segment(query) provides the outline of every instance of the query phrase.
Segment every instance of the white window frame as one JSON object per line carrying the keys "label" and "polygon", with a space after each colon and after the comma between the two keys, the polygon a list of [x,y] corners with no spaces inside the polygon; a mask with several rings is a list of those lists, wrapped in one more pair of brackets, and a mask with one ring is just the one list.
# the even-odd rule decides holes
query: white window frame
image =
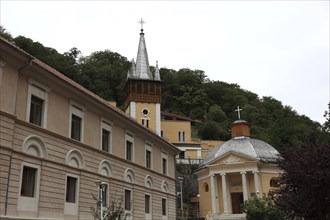
{"label": "white window frame", "polygon": [[81,118],[81,134],[79,142],[84,142],[84,113],[86,109],[87,108],[71,100],[70,101],[69,119],[69,126],[68,137],[71,139],[76,140],[71,137],[71,133],[72,117],[73,114]]}
{"label": "white window frame", "polygon": [[42,113],[42,119],[41,126],[42,128],[46,128],[47,124],[47,118],[48,98],[48,94],[50,90],[49,88],[38,82],[30,78],[28,81],[28,87],[27,102],[26,117],[26,121],[29,122],[30,121],[30,117],[31,99],[32,95],[42,100],[43,100]]}
{"label": "white window frame", "polygon": [[[145,167],[151,169],[153,169],[153,157],[152,148],[152,144],[148,142],[145,142]],[[150,167],[151,168],[147,167],[147,156],[146,152],[147,150],[150,151],[150,157],[151,155],[150,162]]]}
{"label": "white window frame", "polygon": [[[168,155],[166,153],[162,152],[161,155],[161,173],[164,175],[168,175]],[[164,168],[163,170],[163,159],[166,159],[166,173],[163,172]]]}
{"label": "white window frame", "polygon": [[147,194],[149,197],[149,213],[146,213],[145,211],[145,220],[152,220],[152,194],[148,193],[145,193],[145,197]]}
{"label": "white window frame", "polygon": [[[108,153],[112,153],[112,125],[113,125],[111,121],[110,121],[105,118],[101,117],[101,122],[100,135],[101,133],[100,138],[100,150],[104,151],[102,149],[103,133],[103,129],[107,130],[110,133],[109,138],[109,146]],[[104,152],[106,152],[105,150]]]}
{"label": "white window frame", "polygon": [[125,157],[124,157],[127,161],[127,156],[126,158],[127,152],[127,141],[131,142],[132,144],[132,150],[131,155],[132,157],[130,161],[133,162],[134,162],[134,153],[135,149],[134,151],[135,146],[133,145],[135,145],[134,142],[134,134],[133,134],[130,132],[126,131],[125,134]]}
{"label": "white window frame", "polygon": [[[168,199],[164,197],[160,198],[162,199],[161,206],[162,207],[161,210],[162,220],[167,220],[168,218]],[[163,201],[164,199],[166,203],[166,208],[165,206],[166,211],[166,215],[163,215]]]}
{"label": "white window frame", "polygon": [[[79,199],[80,179],[78,175],[69,173],[67,175],[66,173],[65,182],[64,199],[64,214],[71,215],[78,215]],[[76,186],[76,190],[75,197],[76,195],[75,202],[75,203],[66,202],[67,184],[67,177],[72,177],[77,179]]]}
{"label": "white window frame", "polygon": [[[25,162],[22,162],[21,167],[21,171],[18,195],[17,209],[21,211],[28,211],[37,212],[38,210],[39,202],[40,182],[40,175],[41,169],[39,165],[37,165]],[[21,192],[23,173],[23,168],[24,166],[33,168],[37,169],[35,182],[34,197],[29,197],[21,196]]]}

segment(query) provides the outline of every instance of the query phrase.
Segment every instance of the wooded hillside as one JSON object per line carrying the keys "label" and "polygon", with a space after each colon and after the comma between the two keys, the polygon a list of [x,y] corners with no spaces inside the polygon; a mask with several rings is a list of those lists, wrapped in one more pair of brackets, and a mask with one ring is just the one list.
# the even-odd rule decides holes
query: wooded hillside
{"label": "wooded hillside", "polygon": [[[193,70],[186,68],[178,70],[160,68],[160,75],[163,82],[162,87],[162,110],[190,117],[204,122],[196,127],[198,137],[202,139],[215,139],[226,140],[230,138],[229,125],[237,119],[237,114],[234,110],[239,106],[243,109],[241,113],[241,118],[248,121],[251,125],[251,136],[266,141],[279,150],[306,145],[306,138],[311,137],[321,140],[329,137],[329,109],[325,116],[327,121],[323,126],[304,115],[299,114],[289,106],[284,106],[280,101],[270,97],[260,97],[255,93],[245,90],[236,84],[229,84],[225,82],[209,80],[203,70]],[[13,38],[2,26],[0,36],[4,37],[13,42],[19,47],[71,78],[108,101],[116,101],[118,107],[122,109],[124,98],[124,87],[128,71],[131,65],[127,58],[117,53],[107,50],[95,52],[88,56],[83,56],[77,48],[73,48],[66,53],[60,54],[55,49],[47,47],[26,37],[20,36]]]}

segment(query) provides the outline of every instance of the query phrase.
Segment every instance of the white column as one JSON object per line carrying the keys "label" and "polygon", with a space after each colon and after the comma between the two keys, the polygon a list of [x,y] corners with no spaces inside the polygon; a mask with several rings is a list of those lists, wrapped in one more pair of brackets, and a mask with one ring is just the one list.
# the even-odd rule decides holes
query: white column
{"label": "white column", "polygon": [[212,214],[218,213],[217,212],[217,203],[216,205],[217,197],[216,199],[215,180],[214,182],[215,176],[213,175],[215,174],[211,175],[210,184],[211,182],[211,198],[212,210]]}
{"label": "white column", "polygon": [[246,173],[247,172],[243,171],[240,173],[242,176],[242,181],[243,193],[243,197],[244,201],[248,200],[248,189],[247,182]]}
{"label": "white column", "polygon": [[261,189],[260,184],[259,171],[255,170],[256,171],[253,171],[254,176],[255,192],[257,197],[262,197]]}
{"label": "white column", "polygon": [[226,173],[221,173],[222,181],[222,190],[223,198],[224,210],[224,214],[229,214],[228,203],[228,198],[227,191],[228,193],[227,186]]}

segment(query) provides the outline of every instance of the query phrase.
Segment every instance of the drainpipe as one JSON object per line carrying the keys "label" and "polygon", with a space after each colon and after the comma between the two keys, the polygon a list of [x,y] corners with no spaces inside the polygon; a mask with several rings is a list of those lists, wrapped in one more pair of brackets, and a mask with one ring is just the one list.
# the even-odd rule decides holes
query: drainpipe
{"label": "drainpipe", "polygon": [[17,100],[18,90],[18,86],[19,74],[23,72],[25,70],[32,66],[32,62],[34,58],[31,56],[30,55],[28,62],[23,66],[19,69],[18,70],[18,74],[16,86],[16,90],[15,103],[14,114],[16,117],[16,106]]}
{"label": "drainpipe", "polygon": [[[13,134],[12,141],[12,151],[10,155],[9,163],[9,167],[7,181],[6,195],[5,200],[5,211],[4,215],[7,216],[8,201],[8,197],[9,191],[10,180],[12,165],[12,159],[14,151],[13,150],[14,135]],[[28,62],[23,66],[19,69],[18,68],[18,73],[21,73],[22,71],[27,69],[32,66],[32,62],[34,58],[31,56],[30,55]],[[17,82],[15,100],[14,114],[16,117],[16,104],[17,100],[18,86],[18,82],[19,76],[17,76]],[[14,121],[14,125],[13,129],[15,130],[15,123]]]}

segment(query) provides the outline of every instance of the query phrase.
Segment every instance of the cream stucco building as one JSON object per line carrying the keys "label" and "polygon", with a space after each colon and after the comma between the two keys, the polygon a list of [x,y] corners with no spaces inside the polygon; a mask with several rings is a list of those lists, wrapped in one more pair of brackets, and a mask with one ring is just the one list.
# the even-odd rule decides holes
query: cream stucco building
{"label": "cream stucco building", "polygon": [[[98,195],[98,190],[95,181],[103,181],[108,185],[102,195],[108,205],[112,198],[123,199],[125,211],[131,213],[131,219],[175,219],[176,215],[175,171],[175,157],[178,153],[178,149],[159,135],[159,118],[153,125],[155,132],[136,122],[136,120],[59,72],[40,61],[4,39],[0,38],[0,199],[0,219],[93,219],[89,208],[95,204],[91,194]],[[131,116],[133,107],[135,103],[129,102]],[[157,90],[158,80],[155,84],[155,95],[160,94]],[[143,111],[136,104],[135,113]],[[156,104],[156,109],[150,108],[154,112],[160,111]]]}
{"label": "cream stucco building", "polygon": [[279,154],[272,146],[260,140],[256,139],[250,137],[250,131],[249,124],[243,120],[237,120],[231,125],[232,138],[214,148],[210,152],[199,166],[198,170],[195,172],[198,177],[200,216],[207,216],[211,219],[245,219],[245,214],[242,213],[241,204],[246,200],[254,196],[262,197],[261,196],[268,193],[271,188],[276,185],[276,179],[281,171],[275,162]]}

